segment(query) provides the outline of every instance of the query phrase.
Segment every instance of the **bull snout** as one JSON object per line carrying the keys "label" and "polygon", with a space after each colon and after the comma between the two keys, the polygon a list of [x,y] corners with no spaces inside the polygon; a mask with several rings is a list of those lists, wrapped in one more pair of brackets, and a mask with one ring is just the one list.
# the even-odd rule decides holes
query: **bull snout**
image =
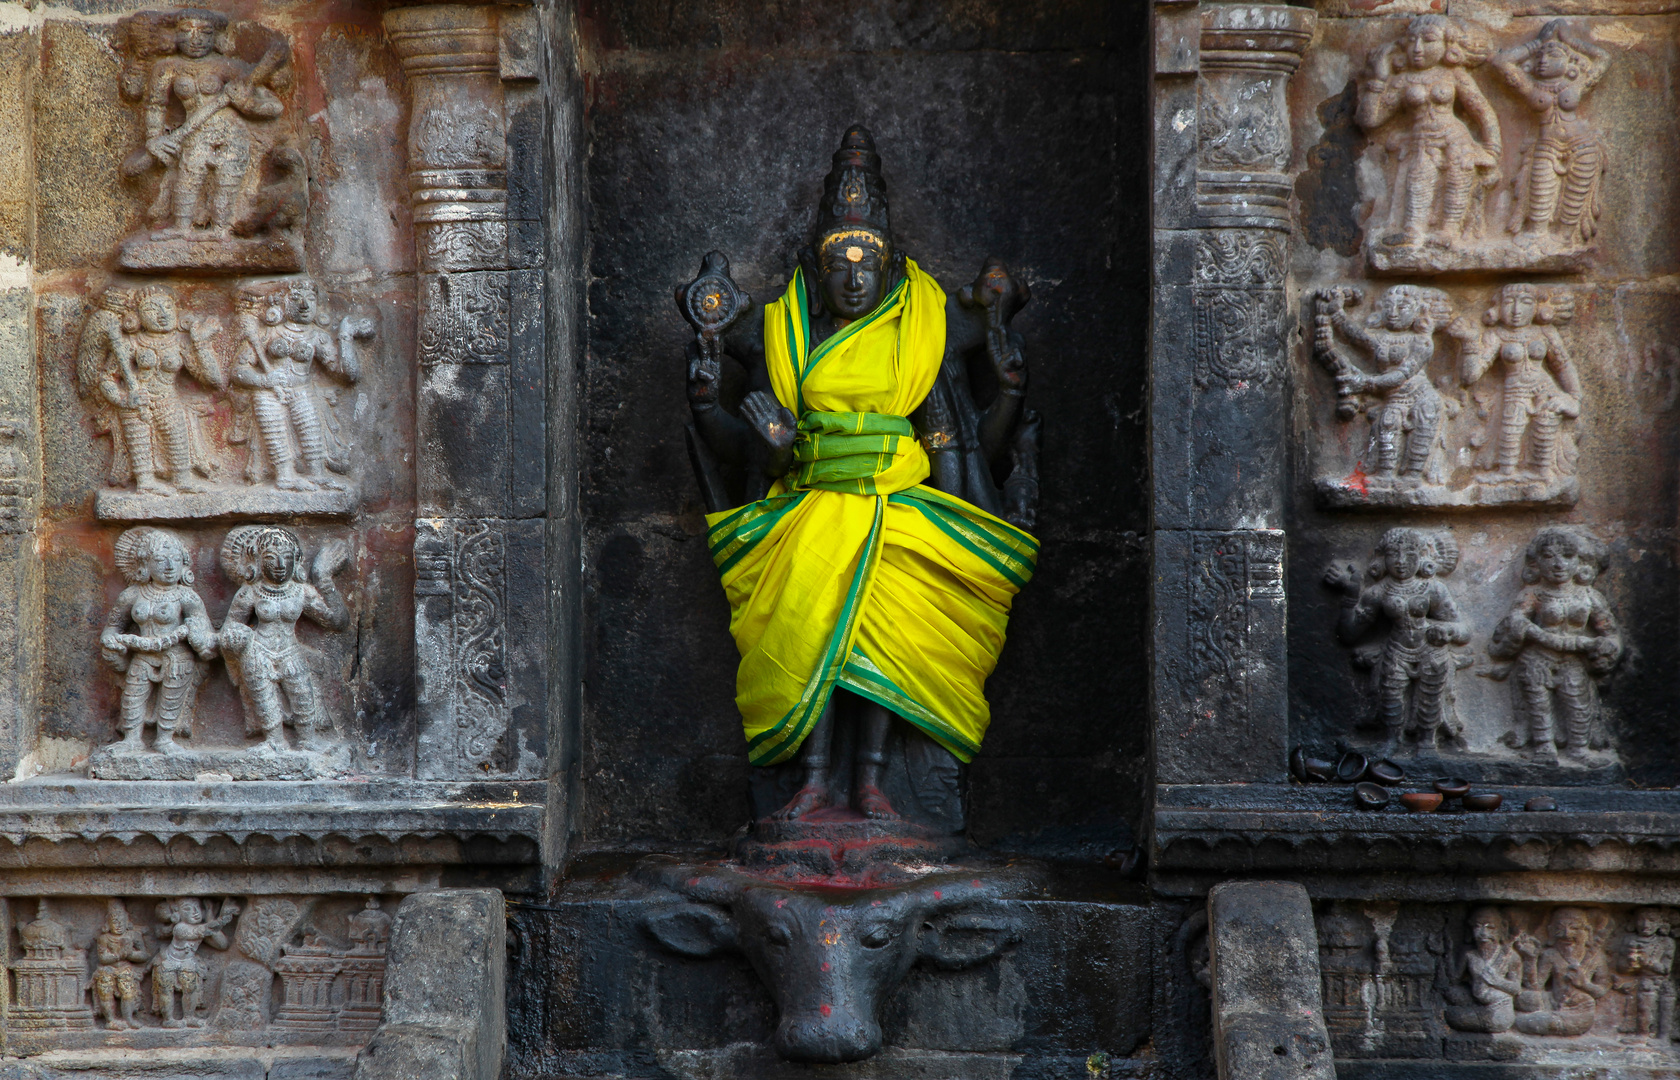
{"label": "bull snout", "polygon": [[881,1028],[872,1017],[861,1015],[844,1005],[825,1005],[814,1011],[784,1016],[776,1032],[775,1043],[779,1055],[790,1060],[821,1064],[849,1063],[869,1058],[881,1049]]}

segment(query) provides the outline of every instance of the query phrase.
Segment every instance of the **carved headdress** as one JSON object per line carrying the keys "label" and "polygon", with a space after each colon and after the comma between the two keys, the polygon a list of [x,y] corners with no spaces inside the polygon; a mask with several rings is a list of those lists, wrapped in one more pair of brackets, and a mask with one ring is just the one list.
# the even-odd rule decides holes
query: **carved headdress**
{"label": "carved headdress", "polygon": [[261,574],[263,553],[273,544],[289,548],[293,557],[293,580],[300,581],[306,580],[302,563],[302,548],[296,536],[289,530],[274,525],[245,525],[231,530],[224,540],[220,555],[221,566],[225,575],[231,580],[242,584],[256,581]]}
{"label": "carved headdress", "polygon": [[833,155],[833,165],[826,179],[813,244],[818,249],[831,240],[852,231],[871,235],[884,247],[891,244],[890,218],[880,160],[871,132],[859,125],[854,125],[843,136],[840,147]]}
{"label": "carved headdress", "polygon": [[114,561],[125,580],[131,584],[141,584],[149,580],[148,560],[161,550],[172,550],[182,562],[181,582],[189,586],[195,582],[185,544],[177,535],[167,530],[141,525],[127,530],[118,537],[114,547]]}

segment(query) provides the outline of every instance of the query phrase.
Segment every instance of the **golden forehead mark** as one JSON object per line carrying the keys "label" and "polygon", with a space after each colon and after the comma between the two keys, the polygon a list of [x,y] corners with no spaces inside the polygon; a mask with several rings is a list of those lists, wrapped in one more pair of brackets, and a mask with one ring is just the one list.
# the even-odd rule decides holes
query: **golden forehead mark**
{"label": "golden forehead mark", "polygon": [[856,246],[851,246],[846,249],[845,254],[846,259],[852,263],[860,263],[863,258],[863,252],[861,248]]}

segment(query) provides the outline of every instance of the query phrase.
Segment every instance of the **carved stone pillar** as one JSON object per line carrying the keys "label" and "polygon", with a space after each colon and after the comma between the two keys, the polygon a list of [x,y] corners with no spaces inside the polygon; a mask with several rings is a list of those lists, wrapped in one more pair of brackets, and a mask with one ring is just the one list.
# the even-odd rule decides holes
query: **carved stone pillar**
{"label": "carved stone pillar", "polygon": [[543,524],[545,476],[541,183],[542,100],[536,89],[535,15],[526,9],[434,4],[387,12],[384,24],[410,84],[409,174],[417,252],[417,356],[420,367],[417,409],[416,635],[419,732],[418,775],[427,778],[541,775],[545,697]]}
{"label": "carved stone pillar", "polygon": [[1286,609],[1283,585],[1288,319],[1284,290],[1288,251],[1291,139],[1285,91],[1312,31],[1312,12],[1278,5],[1157,3],[1157,175],[1153,363],[1156,760],[1160,784],[1280,780],[1286,770]]}

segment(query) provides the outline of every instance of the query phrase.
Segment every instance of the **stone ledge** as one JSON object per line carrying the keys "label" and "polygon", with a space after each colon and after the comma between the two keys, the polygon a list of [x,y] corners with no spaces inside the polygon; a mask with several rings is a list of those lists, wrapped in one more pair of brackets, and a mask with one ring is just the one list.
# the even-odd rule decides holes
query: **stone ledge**
{"label": "stone ledge", "polygon": [[[387,848],[438,838],[457,841],[482,838],[502,843],[505,852],[528,848],[533,862],[541,833],[546,784],[540,781],[470,783],[408,780],[274,782],[111,781],[41,777],[0,787],[0,867],[123,864],[121,848],[171,845],[171,863],[190,854],[180,843],[196,846],[208,865],[252,862],[247,853],[212,849],[264,847],[269,865],[319,864],[336,858],[365,863],[369,856],[342,849],[374,841]],[[48,845],[81,849],[88,861],[43,859]],[[437,862],[436,851],[428,851],[421,861]]]}

